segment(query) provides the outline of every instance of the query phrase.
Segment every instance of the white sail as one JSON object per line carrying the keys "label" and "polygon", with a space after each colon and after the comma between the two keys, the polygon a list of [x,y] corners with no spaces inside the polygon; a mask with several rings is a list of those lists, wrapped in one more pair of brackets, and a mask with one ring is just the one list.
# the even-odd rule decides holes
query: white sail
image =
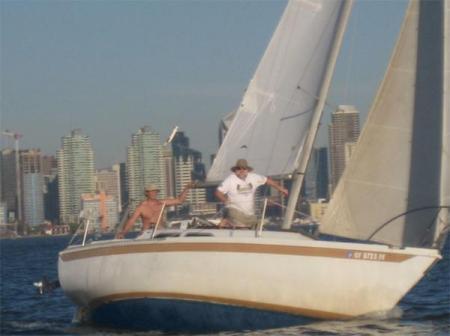
{"label": "white sail", "polygon": [[449,113],[448,100],[443,93],[445,88],[448,97],[448,34],[448,24],[445,29],[443,10],[446,1],[426,1],[420,2],[413,0],[409,6],[396,47],[383,81],[369,114],[354,155],[339,183],[323,221],[321,232],[358,239],[367,239],[399,246],[431,246],[436,236],[437,219],[440,212],[443,219],[447,210],[440,210],[438,206],[448,205],[449,185],[448,172]]}
{"label": "white sail", "polygon": [[292,173],[300,155],[316,104],[328,61],[338,21],[344,2],[325,0],[290,0],[277,28],[246,92],[231,126],[208,174],[208,181],[220,181],[231,172],[229,170],[239,158],[246,158],[258,173],[270,176],[288,175]]}

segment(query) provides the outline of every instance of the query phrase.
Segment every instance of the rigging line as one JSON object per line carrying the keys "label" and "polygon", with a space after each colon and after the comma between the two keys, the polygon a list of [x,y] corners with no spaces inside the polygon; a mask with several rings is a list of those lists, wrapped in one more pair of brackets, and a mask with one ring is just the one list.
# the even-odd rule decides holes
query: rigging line
{"label": "rigging line", "polygon": [[280,121],[284,121],[286,120],[295,118],[309,113],[313,112],[313,108],[309,109],[305,111],[297,113],[297,114],[285,117],[279,119]]}
{"label": "rigging line", "polygon": [[[294,213],[299,214],[297,215],[303,216],[307,218],[309,218],[314,221],[316,220],[310,215],[302,212],[301,212],[297,210],[294,210]],[[287,208],[287,206],[283,205],[273,201],[270,201],[270,203],[280,207],[281,208]]]}
{"label": "rigging line", "polygon": [[425,233],[423,235],[421,239],[421,246],[425,246],[427,236],[429,235],[431,228],[436,221],[439,215],[441,209],[437,209],[436,214],[432,220],[430,220],[430,224],[426,227]]}
{"label": "rigging line", "polygon": [[[312,53],[304,69],[303,68],[303,73],[301,74],[298,82],[297,83],[297,89],[301,90],[307,94],[308,95],[314,97],[315,100],[316,98],[316,105],[319,98],[315,95],[311,94],[306,90],[301,87],[301,84],[303,80],[304,76],[306,76],[307,72],[306,70],[309,68],[314,58],[315,54],[316,53]],[[327,24],[324,28],[320,34],[319,38],[316,43],[312,50],[318,50],[319,47],[324,38],[325,34],[325,33],[332,23],[331,20],[328,20]],[[304,139],[299,139],[295,147],[301,148],[300,147],[302,141],[304,144]],[[339,9],[338,5],[331,14],[330,17],[332,17],[336,15],[336,13]],[[284,169],[286,169],[287,165],[290,160],[288,160],[285,165]],[[326,102],[324,104],[328,106],[331,105]],[[295,93],[295,89],[292,93],[293,97]],[[291,100],[292,102],[292,98],[291,96]],[[334,105],[335,107],[336,109],[336,105]],[[298,152],[296,156],[298,156]],[[289,115],[288,117],[285,118],[289,118]]]}
{"label": "rigging line", "polygon": [[[312,109],[314,108],[309,109],[309,110],[292,115],[285,117],[281,118],[280,121],[283,121],[287,119],[291,119],[302,115],[307,113],[314,110]],[[316,100],[316,103],[319,99],[319,97],[318,96],[311,93],[303,88],[299,85],[298,84],[297,89],[302,91],[307,95],[311,97]],[[338,108],[338,104],[337,104],[328,100],[325,101],[325,106],[335,110],[339,109]]]}
{"label": "rigging line", "polygon": [[395,216],[384,223],[371,234],[366,240],[370,240],[380,231],[385,227],[397,219],[406,215],[412,213],[425,210],[434,209],[450,209],[450,205],[446,206],[426,206],[409,210],[396,216]]}
{"label": "rigging line", "polygon": [[347,102],[348,101],[350,100],[350,87],[349,83],[351,78],[352,67],[354,54],[354,49],[356,34],[356,29],[359,25],[359,21],[360,17],[358,11],[353,11],[357,13],[355,13],[355,18],[354,22],[351,26],[350,24],[349,30],[351,30],[350,36],[349,50],[348,54],[349,54],[347,66],[346,76],[344,86],[344,96]]}

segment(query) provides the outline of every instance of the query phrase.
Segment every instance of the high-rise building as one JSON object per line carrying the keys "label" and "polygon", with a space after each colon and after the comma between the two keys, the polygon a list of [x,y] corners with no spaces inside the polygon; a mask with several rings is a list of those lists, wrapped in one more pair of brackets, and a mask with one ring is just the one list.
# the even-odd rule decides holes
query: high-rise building
{"label": "high-rise building", "polygon": [[96,194],[81,194],[81,208],[83,211],[83,216],[88,219],[90,219],[92,224],[94,228],[99,230],[103,232],[106,232],[114,228],[118,221],[117,201],[112,197],[114,196],[107,195],[103,192],[100,192]]}
{"label": "high-rise building", "polygon": [[166,198],[166,193],[165,189],[166,183],[166,177],[164,173],[164,164],[162,156],[162,147],[159,134],[153,131],[147,125],[132,135],[132,142],[127,151],[127,168],[128,186],[131,209],[134,209],[145,197],[144,191],[146,186],[150,184],[154,184],[160,188],[159,198]]}
{"label": "high-rise building", "polygon": [[326,147],[322,147],[315,150],[315,158],[317,170],[316,181],[316,199],[329,199],[329,179],[328,156],[328,151]]}
{"label": "high-rise building", "polygon": [[351,148],[351,144],[357,143],[360,131],[359,120],[359,113],[354,106],[348,105],[339,105],[337,111],[332,113],[332,121],[329,127],[329,143],[331,172],[331,180],[332,188],[334,191],[346,165],[346,146]]}
{"label": "high-rise building", "polygon": [[42,167],[42,162],[41,151],[37,149],[20,150],[20,161],[22,180],[23,210],[24,224],[30,228],[40,226],[44,221],[44,183],[41,171]]}
{"label": "high-rise building", "polygon": [[0,161],[1,167],[0,171],[1,179],[1,201],[5,203],[6,210],[8,221],[14,220],[18,218],[17,197],[16,168],[15,150],[11,149],[2,149],[0,156]]}
{"label": "high-rise building", "polygon": [[328,199],[328,167],[327,148],[324,147],[320,148],[314,148],[311,154],[311,157],[308,166],[305,178],[305,184],[304,193],[307,199],[311,200],[324,199]]}
{"label": "high-rise building", "polygon": [[[172,148],[174,164],[175,184],[175,194],[179,195],[186,184],[194,180],[205,180],[205,169],[203,163],[201,163],[201,154],[200,152],[190,148],[189,139],[183,132],[179,131],[176,134],[172,142]],[[205,189],[191,189],[187,196],[187,201],[194,208],[206,202],[206,193]]]}
{"label": "high-rise building", "polygon": [[75,129],[68,135],[63,137],[61,149],[57,152],[58,170],[58,178],[60,213],[60,220],[61,224],[77,223],[81,208],[81,195],[85,193],[95,193],[95,183],[94,156],[89,137],[82,134],[81,129]]}
{"label": "high-rise building", "polygon": [[101,193],[102,191],[106,193],[106,195],[111,196],[115,200],[118,207],[116,211],[121,212],[121,203],[120,180],[120,168],[118,164],[113,165],[111,169],[105,169],[97,170],[96,175],[96,190]]}
{"label": "high-rise building", "polygon": [[45,219],[53,223],[57,223],[59,219],[58,185],[57,173],[58,171],[57,160],[55,156],[51,155],[41,155],[41,174],[43,175],[44,185],[44,213]]}
{"label": "high-rise building", "polygon": [[23,187],[24,191],[23,195],[24,211],[24,221],[28,228],[35,228],[39,226],[44,223],[44,193],[43,195],[44,184],[43,177],[40,172],[36,172],[32,173],[23,173]]}
{"label": "high-rise building", "polygon": [[44,215],[45,219],[53,223],[57,223],[60,217],[59,214],[59,206],[58,185],[58,181],[57,174],[52,175],[44,175]]}
{"label": "high-rise building", "polygon": [[125,162],[123,162],[119,164],[119,175],[120,181],[121,201],[121,209],[124,210],[128,205],[129,200],[128,191],[128,183],[127,170],[127,166]]}
{"label": "high-rise building", "polygon": [[165,188],[167,197],[175,197],[175,191],[176,189],[175,182],[174,161],[172,147],[171,145],[164,145],[162,148],[162,154],[164,167],[164,171],[166,178],[166,184]]}
{"label": "high-rise building", "polygon": [[[185,185],[193,180],[193,172],[195,168],[196,160],[193,155],[189,155],[185,156],[180,156],[174,157],[176,195],[179,195],[182,191]],[[191,189],[188,194],[186,200],[191,206],[195,207],[206,202],[206,191],[202,187],[197,189]]]}
{"label": "high-rise building", "polygon": [[28,150],[21,150],[20,153],[20,162],[22,174],[37,173],[41,173],[41,151],[38,149],[30,149]]}
{"label": "high-rise building", "polygon": [[42,155],[41,158],[41,173],[45,176],[53,176],[57,174],[57,161],[54,155]]}
{"label": "high-rise building", "polygon": [[1,202],[0,203],[0,225],[6,224],[7,222],[6,204],[7,203]]}

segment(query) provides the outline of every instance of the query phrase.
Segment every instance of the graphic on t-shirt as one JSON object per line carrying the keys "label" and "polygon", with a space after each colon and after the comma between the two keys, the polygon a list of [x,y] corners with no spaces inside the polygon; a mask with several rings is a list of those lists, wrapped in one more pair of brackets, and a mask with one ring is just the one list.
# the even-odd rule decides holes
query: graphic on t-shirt
{"label": "graphic on t-shirt", "polygon": [[240,185],[239,183],[236,187],[239,194],[250,193],[252,191],[253,187],[252,183],[249,183],[247,184]]}

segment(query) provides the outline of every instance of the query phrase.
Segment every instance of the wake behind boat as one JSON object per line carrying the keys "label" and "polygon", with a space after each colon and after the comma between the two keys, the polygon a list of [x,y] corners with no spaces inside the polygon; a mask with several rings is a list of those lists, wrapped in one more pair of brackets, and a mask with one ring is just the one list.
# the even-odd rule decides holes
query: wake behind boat
{"label": "wake behind boat", "polygon": [[[269,231],[260,226],[255,230],[227,230],[205,229],[162,230],[133,239],[102,241],[70,246],[59,254],[59,280],[64,291],[78,305],[81,317],[99,324],[128,328],[208,331],[271,328],[301,323],[303,318],[347,319],[391,310],[441,257],[439,250],[448,230],[448,211],[450,202],[449,155],[450,142],[449,103],[449,1],[411,1],[394,53],[349,167],[341,180],[321,227],[321,232],[356,240],[352,242],[320,241],[291,230],[291,219],[318,126],[351,5],[350,1],[313,0],[309,1],[293,0],[288,5],[252,80],[208,175],[210,181],[220,180],[237,158],[246,157],[260,173],[272,176],[295,176],[283,230]],[[425,165],[434,172],[425,174]],[[374,145],[374,138],[381,140]]]}

